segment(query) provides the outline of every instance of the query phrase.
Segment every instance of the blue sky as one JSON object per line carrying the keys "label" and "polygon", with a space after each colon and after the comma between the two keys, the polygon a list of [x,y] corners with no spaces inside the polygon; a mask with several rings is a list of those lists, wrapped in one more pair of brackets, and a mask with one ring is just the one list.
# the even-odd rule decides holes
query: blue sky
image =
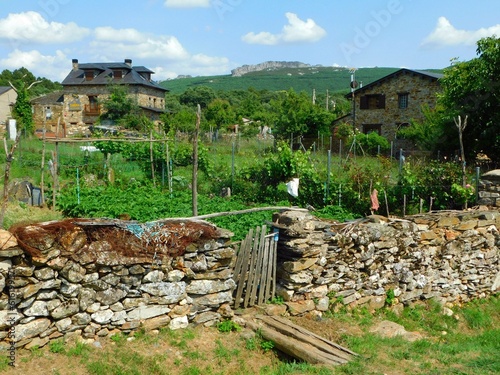
{"label": "blue sky", "polygon": [[140,1],[14,0],[0,0],[0,70],[25,67],[38,76],[61,82],[71,68],[71,59],[77,59],[81,62],[112,62],[132,59],[134,65],[143,65],[155,71],[154,79],[162,80],[182,75],[196,76],[230,74],[230,70],[245,64],[255,64],[267,61],[300,61],[311,65],[359,67],[405,67],[413,69],[443,68],[449,65],[451,59],[469,60],[475,57],[476,43],[479,38],[494,35],[500,36],[500,0],[341,0],[144,0]]}

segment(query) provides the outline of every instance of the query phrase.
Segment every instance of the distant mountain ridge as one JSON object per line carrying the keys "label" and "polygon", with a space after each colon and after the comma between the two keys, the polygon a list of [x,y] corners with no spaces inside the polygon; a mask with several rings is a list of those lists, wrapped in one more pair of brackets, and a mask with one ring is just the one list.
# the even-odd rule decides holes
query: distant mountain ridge
{"label": "distant mountain ridge", "polygon": [[[351,73],[348,67],[314,65],[296,62],[269,61],[254,65],[244,65],[233,70],[233,74],[210,76],[181,76],[177,79],[172,79],[160,82],[163,87],[169,90],[171,94],[183,94],[187,89],[202,86],[209,87],[216,91],[246,90],[250,88],[257,90],[279,91],[292,89],[298,92],[306,91],[311,96],[314,90],[318,93],[325,93],[343,95],[350,91],[350,85]],[[374,67],[372,68],[360,68],[356,70],[355,77],[357,81],[366,85],[392,73],[400,69],[396,67]],[[442,69],[423,69],[441,73]]]}
{"label": "distant mountain ridge", "polygon": [[240,77],[244,75],[249,73],[254,72],[265,70],[273,70],[287,68],[308,68],[312,65],[296,61],[288,62],[290,61],[267,61],[265,62],[253,65],[244,65],[235,69],[231,70],[231,75],[234,77]]}

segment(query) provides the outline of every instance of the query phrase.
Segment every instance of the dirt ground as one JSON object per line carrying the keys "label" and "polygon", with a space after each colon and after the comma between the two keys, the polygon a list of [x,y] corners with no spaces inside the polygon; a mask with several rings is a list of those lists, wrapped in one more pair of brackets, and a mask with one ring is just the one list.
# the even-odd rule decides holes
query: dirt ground
{"label": "dirt ground", "polygon": [[[161,358],[161,366],[156,372],[144,368],[138,372],[116,372],[116,374],[191,374],[188,369],[199,369],[206,373],[234,375],[232,374],[261,374],[264,367],[270,369],[283,358],[273,351],[264,351],[260,349],[249,350],[245,348],[245,341],[255,333],[245,328],[239,332],[221,333],[214,327],[197,326],[192,328],[192,335],[185,341],[185,346],[181,344],[182,339],[173,340],[168,334],[160,333],[155,337],[155,333],[148,333],[146,337],[120,343],[115,342],[107,338],[100,340],[98,346],[90,345],[91,349],[87,354],[73,355],[66,350],[64,354],[51,352],[48,345],[35,351],[19,350],[16,357],[16,367],[9,366],[5,371],[0,371],[1,374],[53,374],[66,375],[103,374],[107,372],[104,367],[100,373],[97,366],[90,368],[89,364],[98,362],[122,365],[124,361],[116,359],[125,351],[129,357],[141,362],[146,358]],[[304,317],[293,317],[291,321],[331,341],[337,342],[342,334],[347,333],[353,334],[361,331],[356,327],[330,320],[320,321]],[[181,337],[185,334],[180,330],[175,332],[176,336]],[[68,349],[75,346],[68,343]]]}

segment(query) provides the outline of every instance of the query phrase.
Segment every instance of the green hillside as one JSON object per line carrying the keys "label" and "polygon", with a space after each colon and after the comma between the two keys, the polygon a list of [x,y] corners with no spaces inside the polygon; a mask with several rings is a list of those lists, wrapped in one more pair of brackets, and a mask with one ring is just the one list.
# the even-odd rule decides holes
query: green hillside
{"label": "green hillside", "polygon": [[[230,75],[179,78],[161,82],[160,84],[174,94],[182,94],[187,88],[201,85],[210,87],[217,91],[227,91],[240,89],[245,90],[252,87],[258,90],[267,90],[272,91],[287,90],[292,88],[297,92],[305,91],[311,94],[314,88],[317,93],[325,93],[327,89],[331,93],[348,93],[350,89],[350,78],[351,74],[348,68],[332,67],[310,67],[306,68],[286,68],[267,71],[261,71],[249,73],[239,77],[234,77]],[[373,68],[361,68],[356,71],[356,80],[366,85],[367,84],[383,77],[399,69],[400,68],[378,67]]]}

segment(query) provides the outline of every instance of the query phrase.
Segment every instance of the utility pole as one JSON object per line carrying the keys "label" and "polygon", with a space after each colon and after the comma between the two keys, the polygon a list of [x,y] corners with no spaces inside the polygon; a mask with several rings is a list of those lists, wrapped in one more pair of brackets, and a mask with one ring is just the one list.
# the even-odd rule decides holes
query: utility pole
{"label": "utility pole", "polygon": [[355,74],[356,68],[352,68],[350,69],[351,77],[351,82],[350,82],[352,101],[352,118],[353,128],[355,128],[355,113],[356,109],[355,98],[355,91],[358,86],[358,84],[356,80],[355,79]]}
{"label": "utility pole", "polygon": [[195,130],[193,140],[193,164],[192,187],[192,210],[193,216],[198,216],[198,210],[197,199],[198,195],[197,186],[198,161],[198,140],[200,127],[201,115],[201,108],[199,104],[197,106],[197,110],[196,117],[197,115]]}

